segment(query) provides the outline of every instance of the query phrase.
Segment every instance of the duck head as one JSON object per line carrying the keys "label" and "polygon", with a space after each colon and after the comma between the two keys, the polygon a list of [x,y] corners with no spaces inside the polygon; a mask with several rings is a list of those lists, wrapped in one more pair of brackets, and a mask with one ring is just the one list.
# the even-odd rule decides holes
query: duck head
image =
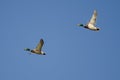
{"label": "duck head", "polygon": [[84,27],[84,25],[82,24],[77,24],[77,26],[80,26]]}
{"label": "duck head", "polygon": [[30,49],[28,48],[23,49],[26,51],[30,51]]}

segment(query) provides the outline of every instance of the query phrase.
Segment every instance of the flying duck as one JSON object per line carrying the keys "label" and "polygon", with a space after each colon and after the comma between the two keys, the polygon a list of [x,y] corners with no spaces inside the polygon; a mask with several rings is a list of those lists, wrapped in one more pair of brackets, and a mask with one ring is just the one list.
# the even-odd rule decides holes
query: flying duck
{"label": "flying duck", "polygon": [[32,50],[28,48],[23,49],[26,51],[30,51],[29,52],[41,55],[46,55],[45,52],[42,51],[42,47],[44,43],[43,39],[40,39],[40,41],[36,47],[36,48]]}
{"label": "flying duck", "polygon": [[95,23],[96,25],[97,12],[98,11],[94,10],[93,14],[89,22],[85,25],[81,24],[77,24],[77,26],[81,26],[87,29],[95,31],[99,31],[100,29],[97,27],[96,27]]}

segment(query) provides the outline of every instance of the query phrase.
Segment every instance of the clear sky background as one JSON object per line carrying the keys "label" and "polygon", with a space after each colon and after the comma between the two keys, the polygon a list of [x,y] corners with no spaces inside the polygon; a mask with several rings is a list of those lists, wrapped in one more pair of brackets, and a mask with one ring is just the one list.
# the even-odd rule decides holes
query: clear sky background
{"label": "clear sky background", "polygon": [[[0,52],[0,80],[120,80],[120,22],[120,0],[0,0]],[[91,31],[80,27],[76,26],[76,24],[81,23],[87,23],[93,13],[94,9],[96,9],[98,13],[97,22],[97,26],[102,29],[98,32]],[[45,43],[43,47],[43,51],[46,52],[46,56],[37,55],[35,54],[29,55],[28,52],[24,51],[24,48],[31,48],[31,49],[35,48],[41,38],[43,38]]]}

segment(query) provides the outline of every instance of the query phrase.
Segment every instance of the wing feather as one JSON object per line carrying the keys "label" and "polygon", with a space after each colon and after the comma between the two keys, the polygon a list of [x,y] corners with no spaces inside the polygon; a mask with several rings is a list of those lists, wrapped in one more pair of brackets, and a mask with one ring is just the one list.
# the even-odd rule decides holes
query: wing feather
{"label": "wing feather", "polygon": [[93,24],[94,26],[96,24],[97,12],[95,9],[89,23]]}
{"label": "wing feather", "polygon": [[44,43],[43,39],[40,39],[40,41],[37,46],[36,49],[36,50],[40,50],[40,52]]}

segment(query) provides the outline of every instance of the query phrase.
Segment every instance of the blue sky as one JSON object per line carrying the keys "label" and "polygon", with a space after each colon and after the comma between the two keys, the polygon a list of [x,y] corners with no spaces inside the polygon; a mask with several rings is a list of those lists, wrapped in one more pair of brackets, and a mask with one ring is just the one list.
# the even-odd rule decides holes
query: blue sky
{"label": "blue sky", "polygon": [[[120,33],[119,18],[120,10],[119,11],[120,4],[119,6],[120,1],[116,0],[100,0],[98,1],[92,0],[38,0],[0,0],[0,37],[1,35],[0,44],[1,44],[0,48],[0,80],[120,80],[120,42]],[[83,28],[77,27],[76,24],[81,23],[85,24],[90,19],[94,9],[96,9],[98,13],[97,22],[97,26],[102,29],[98,32],[91,31]],[[32,49],[35,48],[41,38],[43,38],[45,43],[43,47],[44,52],[46,52],[46,56],[42,56],[34,54],[30,55],[23,49],[27,47]]]}

